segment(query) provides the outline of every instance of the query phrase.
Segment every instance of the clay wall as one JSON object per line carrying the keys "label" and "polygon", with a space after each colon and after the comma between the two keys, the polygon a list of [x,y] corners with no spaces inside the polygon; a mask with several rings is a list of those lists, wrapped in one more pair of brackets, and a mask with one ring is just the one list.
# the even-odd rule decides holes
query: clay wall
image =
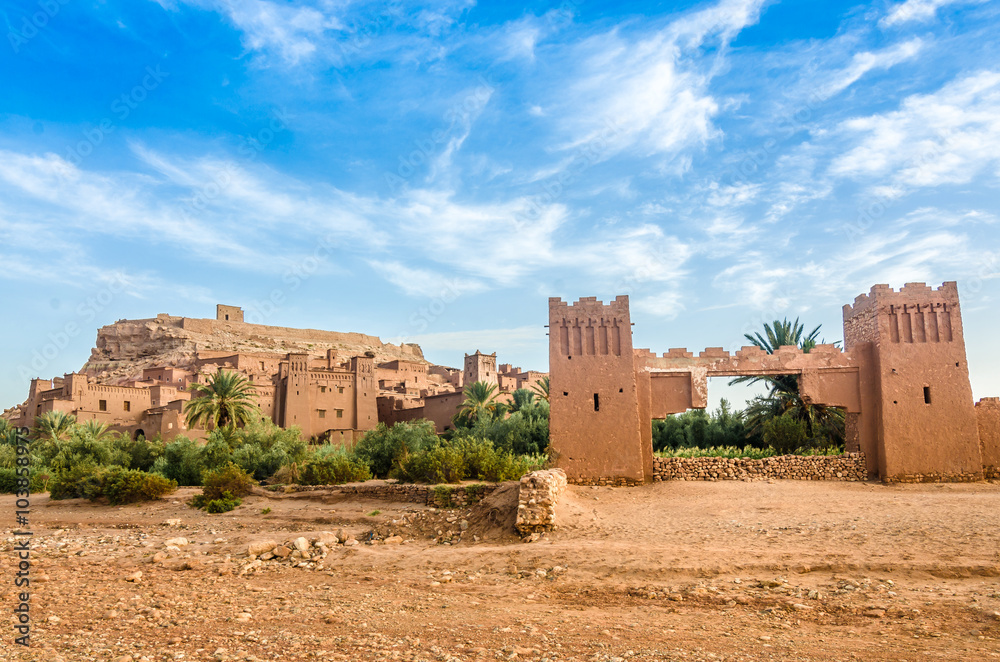
{"label": "clay wall", "polygon": [[976,405],[977,423],[985,478],[1000,479],[1000,397],[982,398]]}
{"label": "clay wall", "polygon": [[454,428],[453,418],[458,412],[465,397],[463,392],[454,392],[425,397],[422,417],[434,423],[437,433],[441,433]]}
{"label": "clay wall", "polygon": [[470,355],[465,355],[463,375],[463,381],[465,385],[469,385],[478,381],[482,381],[490,384],[499,385],[498,373],[496,359],[496,353],[490,354],[483,354],[477,349],[475,353]]}
{"label": "clay wall", "polygon": [[217,321],[224,322],[233,322],[244,323],[244,313],[241,307],[231,306],[221,304],[217,304]]}

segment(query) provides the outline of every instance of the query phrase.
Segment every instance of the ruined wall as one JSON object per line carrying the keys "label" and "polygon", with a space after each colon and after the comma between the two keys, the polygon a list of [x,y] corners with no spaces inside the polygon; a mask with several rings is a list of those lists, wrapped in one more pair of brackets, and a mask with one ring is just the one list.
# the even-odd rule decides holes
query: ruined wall
{"label": "ruined wall", "polygon": [[489,495],[498,488],[500,484],[472,484],[455,486],[447,485],[431,486],[427,485],[395,484],[360,484],[325,486],[305,486],[301,485],[277,486],[268,489],[290,492],[299,492],[328,490],[334,493],[355,496],[361,498],[375,499],[400,502],[416,503],[443,508],[462,507],[473,504]]}
{"label": "ruined wall", "polygon": [[559,494],[567,487],[567,476],[560,468],[532,472],[521,477],[519,484],[519,502],[515,526],[521,536],[528,536],[555,529],[556,523],[555,507]]}
{"label": "ruined wall", "polygon": [[[982,473],[982,456],[967,364],[957,285],[947,281],[937,290],[920,283],[908,283],[897,292],[885,285],[877,285],[844,310],[845,346],[870,351],[861,375],[866,406],[860,426],[870,425],[874,417],[876,427],[874,443],[879,475],[885,481],[969,480]],[[867,451],[874,444],[870,441],[861,445]]]}
{"label": "ruined wall", "polygon": [[244,313],[241,307],[218,304],[217,307],[217,321],[226,322],[235,322],[244,323]]}
{"label": "ruined wall", "polygon": [[977,420],[984,474],[985,478],[1000,479],[1000,398],[996,397],[982,398],[976,405]]}
{"label": "ruined wall", "polygon": [[645,463],[640,424],[635,360],[633,353],[628,297],[620,296],[606,305],[592,297],[581,299],[571,306],[557,298],[549,299],[550,433],[550,448],[559,467],[564,469],[569,479],[600,477],[643,481],[652,475],[652,465]]}
{"label": "ruined wall", "polygon": [[864,455],[856,452],[837,456],[780,456],[760,459],[703,457],[695,458],[654,458],[654,481],[676,480],[697,481],[742,480],[747,481],[775,479],[864,481],[868,477]]}

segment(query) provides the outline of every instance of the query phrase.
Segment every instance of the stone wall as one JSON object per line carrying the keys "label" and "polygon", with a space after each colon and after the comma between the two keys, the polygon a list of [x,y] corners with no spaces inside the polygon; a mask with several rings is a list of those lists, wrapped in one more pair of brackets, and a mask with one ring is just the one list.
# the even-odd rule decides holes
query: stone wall
{"label": "stone wall", "polygon": [[329,491],[335,494],[351,495],[363,499],[372,499],[421,504],[438,507],[463,507],[477,502],[497,490],[498,484],[440,485],[432,486],[424,485],[380,483],[382,484],[364,484],[307,486],[301,485],[275,486],[267,489],[289,492]]}
{"label": "stone wall", "polygon": [[536,539],[540,532],[551,530],[555,527],[555,505],[559,494],[567,485],[566,473],[561,469],[550,469],[532,472],[520,478],[519,503],[515,527],[521,535],[530,539]]}
{"label": "stone wall", "polygon": [[760,480],[775,479],[864,481],[868,477],[864,453],[848,453],[837,456],[779,456],[760,459],[707,457],[689,458],[654,458],[654,481],[677,480],[697,480],[708,481],[731,480]]}

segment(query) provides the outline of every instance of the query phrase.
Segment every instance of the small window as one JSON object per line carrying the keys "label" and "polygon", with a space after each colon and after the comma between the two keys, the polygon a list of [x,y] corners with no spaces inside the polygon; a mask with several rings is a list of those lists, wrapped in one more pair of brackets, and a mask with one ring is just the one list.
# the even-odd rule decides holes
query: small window
{"label": "small window", "polygon": [[107,411],[107,401],[105,400],[99,400],[98,405],[99,411]]}
{"label": "small window", "polygon": [[343,418],[343,410],[341,409],[337,409],[336,412],[336,418]]}
{"label": "small window", "polygon": [[130,405],[130,401],[124,401],[123,404],[123,410],[127,412],[130,411],[131,407]]}
{"label": "small window", "polygon": [[265,365],[264,361],[260,361],[259,364],[261,370],[265,370]]}
{"label": "small window", "polygon": [[596,392],[593,397],[594,401],[594,410],[595,412],[599,411],[599,396]]}
{"label": "small window", "polygon": [[320,392],[322,393],[326,393],[326,386],[320,386]]}
{"label": "small window", "polygon": [[318,411],[318,418],[323,419],[325,419],[326,415],[326,410],[321,409],[316,411]]}
{"label": "small window", "polygon": [[338,387],[338,393],[344,393],[344,387],[340,386],[342,387]]}
{"label": "small window", "polygon": [[227,313],[225,316],[225,321],[229,321],[229,316]]}
{"label": "small window", "polygon": [[924,400],[925,404],[931,404],[931,398],[930,387],[926,386],[923,389]]}

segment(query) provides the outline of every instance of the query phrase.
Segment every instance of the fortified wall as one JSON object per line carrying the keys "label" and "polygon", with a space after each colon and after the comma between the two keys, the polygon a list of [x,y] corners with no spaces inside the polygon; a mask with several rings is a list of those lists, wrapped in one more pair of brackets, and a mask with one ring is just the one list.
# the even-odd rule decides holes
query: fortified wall
{"label": "fortified wall", "polygon": [[628,297],[622,295],[606,305],[590,296],[570,305],[555,297],[548,302],[551,385],[550,444],[559,467],[564,468],[571,482],[626,484],[650,481],[662,474],[652,457],[652,419],[707,406],[707,386],[709,377],[797,375],[801,397],[807,403],[840,408],[846,412],[847,451],[863,453],[867,476],[893,482],[934,481],[970,481],[996,474],[1000,463],[1000,400],[987,399],[974,406],[968,372],[957,285],[950,281],[935,289],[914,282],[897,291],[879,284],[844,308],[845,350],[822,344],[807,352],[793,346],[777,348],[772,355],[757,346],[745,347],[732,355],[721,348],[708,348],[697,355],[677,347],[659,356],[647,349],[633,349]]}

